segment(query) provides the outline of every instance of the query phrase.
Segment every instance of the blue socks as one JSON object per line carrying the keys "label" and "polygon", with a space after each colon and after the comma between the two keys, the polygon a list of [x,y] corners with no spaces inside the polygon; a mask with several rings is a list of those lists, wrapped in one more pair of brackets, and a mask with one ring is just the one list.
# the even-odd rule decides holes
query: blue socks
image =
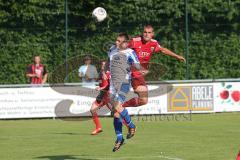
{"label": "blue socks", "polygon": [[123,119],[126,121],[127,125],[131,128],[135,128],[135,126],[131,120],[131,118],[129,114],[128,113],[127,109],[123,108],[125,109],[120,113],[120,115],[122,118]]}
{"label": "blue socks", "polygon": [[121,118],[118,118],[114,117],[114,127],[117,138],[117,141],[120,142],[123,140],[122,129],[122,119],[124,119],[129,127],[131,128],[135,128],[135,126],[131,120],[131,118],[128,113],[127,109],[124,109],[120,114]]}
{"label": "blue socks", "polygon": [[118,118],[114,117],[114,127],[117,138],[118,143],[120,141],[121,142],[123,138],[122,131],[122,123],[121,118]]}

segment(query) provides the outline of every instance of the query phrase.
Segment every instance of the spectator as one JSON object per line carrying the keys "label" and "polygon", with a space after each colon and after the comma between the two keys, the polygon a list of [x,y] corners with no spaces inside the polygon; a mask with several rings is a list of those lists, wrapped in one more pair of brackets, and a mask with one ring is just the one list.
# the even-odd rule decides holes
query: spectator
{"label": "spectator", "polygon": [[30,64],[27,68],[27,71],[26,76],[31,79],[30,80],[31,84],[42,84],[46,83],[48,75],[48,72],[46,68],[42,63],[41,65],[41,57],[39,55],[35,55],[33,58],[33,60],[34,64]]}
{"label": "spectator", "polygon": [[79,71],[79,76],[82,80],[83,85],[91,85],[95,86],[95,83],[98,78],[98,73],[96,67],[93,65],[91,65],[91,57],[87,55],[86,57],[85,55],[84,61],[84,65],[80,66]]}

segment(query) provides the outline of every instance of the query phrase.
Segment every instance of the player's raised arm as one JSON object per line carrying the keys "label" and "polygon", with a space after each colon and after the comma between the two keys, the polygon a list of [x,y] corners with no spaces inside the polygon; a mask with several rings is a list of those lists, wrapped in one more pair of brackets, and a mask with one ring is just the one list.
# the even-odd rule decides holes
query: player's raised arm
{"label": "player's raised arm", "polygon": [[185,58],[179,55],[178,55],[175,53],[166,48],[162,48],[161,52],[165,54],[175,58],[181,61],[185,62],[186,61]]}
{"label": "player's raised arm", "polygon": [[158,45],[160,44],[156,41],[155,43],[156,47],[154,48],[154,52],[161,52],[166,55],[168,55],[177,59],[184,62],[186,61],[185,58],[179,55],[178,55],[170,50],[161,46],[162,45]]}

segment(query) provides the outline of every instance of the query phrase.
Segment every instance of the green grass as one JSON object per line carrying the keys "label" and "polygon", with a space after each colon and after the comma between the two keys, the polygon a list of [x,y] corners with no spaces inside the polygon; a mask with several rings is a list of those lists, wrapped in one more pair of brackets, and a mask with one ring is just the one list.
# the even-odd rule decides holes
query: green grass
{"label": "green grass", "polygon": [[[240,147],[240,113],[222,113],[220,114],[202,114],[192,115],[192,121],[188,120],[176,121],[163,119],[156,121],[144,121],[133,118],[138,128],[134,139],[127,140],[125,145],[116,153],[111,152],[114,143],[115,137],[112,124],[112,118],[101,118],[104,131],[100,135],[92,136],[89,134],[93,128],[92,120],[84,121],[74,121],[52,120],[48,119],[42,120],[14,120],[0,121],[0,160],[28,160],[32,159],[37,160],[101,160],[105,159],[114,160],[139,160],[137,159],[149,160],[234,160]],[[124,132],[126,136],[126,128]]]}

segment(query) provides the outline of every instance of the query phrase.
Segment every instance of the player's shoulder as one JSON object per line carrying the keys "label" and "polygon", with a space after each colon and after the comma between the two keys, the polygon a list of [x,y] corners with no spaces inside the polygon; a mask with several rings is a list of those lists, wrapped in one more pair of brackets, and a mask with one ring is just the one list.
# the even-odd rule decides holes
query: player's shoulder
{"label": "player's shoulder", "polygon": [[129,48],[128,47],[125,51],[125,53],[135,53],[135,51],[133,49]]}
{"label": "player's shoulder", "polygon": [[116,45],[112,45],[109,50],[108,53],[109,58],[113,53],[117,51],[117,49]]}
{"label": "player's shoulder", "polygon": [[85,63],[84,65],[82,65],[78,68],[80,69],[82,69],[86,68],[86,67]]}
{"label": "player's shoulder", "polygon": [[151,45],[156,46],[160,46],[159,42],[157,40],[153,39],[150,40],[150,45],[153,46]]}
{"label": "player's shoulder", "polygon": [[142,37],[140,36],[136,36],[131,39],[136,42],[138,41],[141,41],[142,39]]}
{"label": "player's shoulder", "polygon": [[151,39],[150,42],[154,43],[158,43],[158,41],[154,39]]}
{"label": "player's shoulder", "polygon": [[32,65],[30,64],[28,64],[26,68],[27,70],[31,70],[32,69]]}
{"label": "player's shoulder", "polygon": [[115,44],[111,46],[109,50],[110,52],[116,49],[116,45]]}
{"label": "player's shoulder", "polygon": [[108,76],[110,76],[110,71],[106,71],[105,74]]}
{"label": "player's shoulder", "polygon": [[136,53],[133,49],[129,48],[127,49],[126,50],[127,56],[130,57],[137,57]]}

